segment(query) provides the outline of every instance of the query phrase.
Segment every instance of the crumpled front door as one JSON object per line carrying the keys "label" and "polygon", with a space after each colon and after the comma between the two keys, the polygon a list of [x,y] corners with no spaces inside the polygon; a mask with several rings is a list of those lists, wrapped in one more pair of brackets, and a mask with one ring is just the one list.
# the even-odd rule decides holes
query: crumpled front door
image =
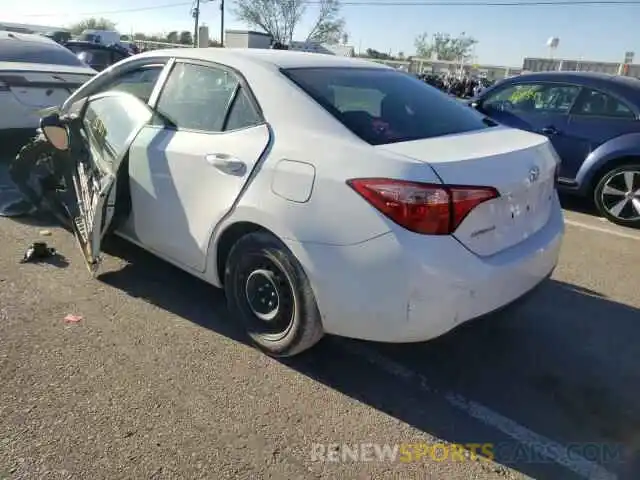
{"label": "crumpled front door", "polygon": [[118,182],[126,182],[125,188],[128,188],[128,172],[123,170],[129,147],[143,126],[149,122],[152,116],[152,110],[138,98],[125,92],[107,92],[92,97],[81,106],[78,119],[70,125],[70,135],[69,166],[74,195],[68,195],[65,204],[72,219],[72,228],[81,249],[89,271],[93,274],[97,272],[100,262],[102,240],[113,220],[116,209],[116,191]]}

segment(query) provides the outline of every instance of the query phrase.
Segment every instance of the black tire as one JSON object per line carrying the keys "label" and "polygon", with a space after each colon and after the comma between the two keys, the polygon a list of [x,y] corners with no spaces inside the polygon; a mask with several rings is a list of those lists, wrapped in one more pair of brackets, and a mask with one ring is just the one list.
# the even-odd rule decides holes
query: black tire
{"label": "black tire", "polygon": [[240,321],[251,338],[262,351],[274,357],[288,357],[296,355],[314,346],[324,334],[320,315],[310,283],[300,263],[281,241],[267,232],[254,232],[241,237],[233,246],[227,258],[224,277],[224,287],[230,313]]}
{"label": "black tire", "polygon": [[[635,198],[640,202],[640,164],[625,164],[612,169],[604,174],[598,182],[593,193],[593,199],[596,207],[601,215],[611,222],[622,226],[634,228],[640,228],[640,212],[636,211],[631,200],[633,195],[629,194],[626,197],[620,194],[613,195],[606,192],[609,191],[615,191],[626,192],[628,188],[625,183],[625,173],[629,174],[633,174],[634,180],[632,187],[631,192],[637,192]],[[621,205],[625,198],[628,200],[625,204],[623,209],[619,211],[613,207],[617,205]]]}

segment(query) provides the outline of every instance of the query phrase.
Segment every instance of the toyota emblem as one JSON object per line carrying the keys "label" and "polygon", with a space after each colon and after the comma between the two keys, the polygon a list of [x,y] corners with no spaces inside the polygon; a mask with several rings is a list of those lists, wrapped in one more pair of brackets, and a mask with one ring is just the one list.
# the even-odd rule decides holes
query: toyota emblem
{"label": "toyota emblem", "polygon": [[529,170],[529,172],[528,179],[530,183],[533,183],[537,181],[539,177],[540,173],[540,171],[539,167],[535,166]]}

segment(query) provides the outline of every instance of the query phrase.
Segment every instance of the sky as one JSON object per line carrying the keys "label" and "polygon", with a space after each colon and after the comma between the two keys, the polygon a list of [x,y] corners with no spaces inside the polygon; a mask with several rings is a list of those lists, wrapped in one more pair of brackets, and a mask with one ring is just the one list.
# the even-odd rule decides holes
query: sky
{"label": "sky", "polygon": [[[421,5],[405,5],[419,0],[343,0],[342,15],[346,22],[349,42],[358,52],[370,48],[389,53],[415,54],[414,39],[422,33],[433,34],[440,32],[456,35],[464,32],[479,41],[475,49],[476,63],[521,67],[523,57],[546,57],[550,54],[545,42],[553,35],[561,40],[554,56],[560,58],[622,62],[626,51],[637,51],[640,57],[640,30],[637,26],[640,19],[640,0],[634,5],[581,5],[491,6],[486,3],[519,2],[532,0],[423,0]],[[31,0],[21,3],[10,0],[0,0],[0,21],[55,26],[68,26],[84,18],[95,16],[107,18],[116,22],[119,32],[165,33],[174,30],[193,30],[193,20],[191,16],[191,0],[83,0]],[[201,4],[201,22],[209,26],[211,38],[220,38],[220,2],[216,0]],[[296,30],[295,39],[304,40],[313,22],[318,6],[310,0],[305,17]],[[246,25],[233,17],[233,0],[225,0],[225,29],[247,29]],[[462,1],[467,5],[449,5]],[[429,5],[429,3],[445,3],[448,5]]]}

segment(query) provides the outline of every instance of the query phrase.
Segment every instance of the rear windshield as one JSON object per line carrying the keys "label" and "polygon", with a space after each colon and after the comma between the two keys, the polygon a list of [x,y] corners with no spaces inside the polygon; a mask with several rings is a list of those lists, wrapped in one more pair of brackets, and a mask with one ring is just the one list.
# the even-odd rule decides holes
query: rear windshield
{"label": "rear windshield", "polygon": [[0,62],[17,62],[71,66],[85,66],[83,62],[76,57],[72,52],[57,44],[41,42],[34,42],[15,39],[0,40]]}
{"label": "rear windshield", "polygon": [[390,69],[372,68],[332,68],[285,68],[282,72],[359,137],[370,144],[376,145],[429,138],[489,128],[481,115],[458,100],[447,95],[409,74]]}

